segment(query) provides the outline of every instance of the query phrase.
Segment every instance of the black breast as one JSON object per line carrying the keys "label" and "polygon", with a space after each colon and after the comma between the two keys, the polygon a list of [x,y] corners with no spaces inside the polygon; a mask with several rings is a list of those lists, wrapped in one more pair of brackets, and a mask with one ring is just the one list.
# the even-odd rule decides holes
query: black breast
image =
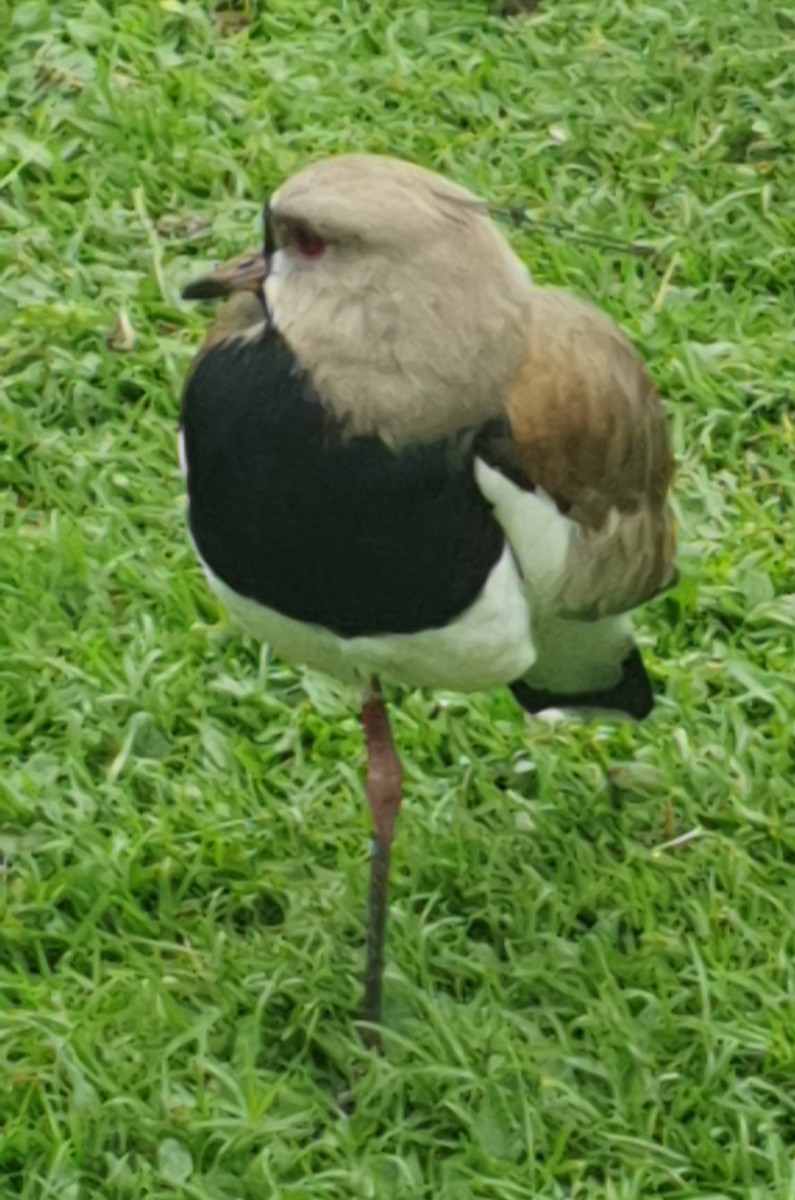
{"label": "black breast", "polygon": [[474,482],[471,438],[392,450],[375,437],[345,439],[296,366],[291,351],[277,334],[270,332],[255,342],[219,345],[201,360],[187,384],[183,412],[192,533],[203,560],[232,589],[288,616],[322,626],[342,636],[409,632],[441,627],[466,609],[477,597],[504,544],[502,531]]}

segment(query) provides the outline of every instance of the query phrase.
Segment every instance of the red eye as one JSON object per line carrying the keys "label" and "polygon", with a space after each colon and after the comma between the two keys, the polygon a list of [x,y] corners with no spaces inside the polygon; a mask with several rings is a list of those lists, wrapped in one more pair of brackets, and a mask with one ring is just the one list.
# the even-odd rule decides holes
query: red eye
{"label": "red eye", "polygon": [[290,241],[300,256],[306,259],[318,259],[326,252],[327,242],[318,236],[312,231],[304,227],[297,227],[291,229]]}

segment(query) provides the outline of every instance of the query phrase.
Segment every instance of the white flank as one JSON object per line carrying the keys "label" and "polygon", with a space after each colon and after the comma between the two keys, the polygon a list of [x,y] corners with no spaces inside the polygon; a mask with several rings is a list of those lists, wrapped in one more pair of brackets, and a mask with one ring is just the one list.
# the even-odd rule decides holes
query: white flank
{"label": "white flank", "polygon": [[347,683],[359,685],[375,673],[387,680],[413,686],[465,691],[482,690],[506,684],[527,673],[535,659],[527,601],[512,553],[507,546],[476,601],[459,617],[444,628],[405,634],[342,638],[318,626],[298,622],[233,591],[204,565],[209,584],[226,608],[250,634],[269,644],[280,657],[327,673]]}
{"label": "white flank", "polygon": [[621,666],[633,646],[632,622],[626,614],[590,621],[570,619],[560,616],[560,601],[573,541],[585,535],[577,524],[559,512],[554,502],[540,488],[530,494],[481,460],[476,460],[476,477],[479,487],[494,508],[495,515],[503,527],[521,569],[532,615],[536,660],[524,678],[530,686],[566,693],[605,689],[615,685],[621,677]]}
{"label": "white flank", "polygon": [[533,612],[555,610],[564,574],[571,541],[579,532],[578,526],[560,513],[553,501],[540,488],[531,493],[519,487],[504,475],[478,458],[475,464],[476,481],[482,493],[493,507],[495,515],[504,529],[522,572],[526,589],[533,602]]}

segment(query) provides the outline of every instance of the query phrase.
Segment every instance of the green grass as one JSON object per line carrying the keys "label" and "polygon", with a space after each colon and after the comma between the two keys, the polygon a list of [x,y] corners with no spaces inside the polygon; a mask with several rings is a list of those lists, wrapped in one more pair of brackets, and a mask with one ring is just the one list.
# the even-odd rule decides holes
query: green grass
{"label": "green grass", "polygon": [[[656,6],[607,0],[544,0],[536,15],[505,21],[483,0],[431,4],[250,0],[237,24],[196,0],[0,3],[4,131],[0,152],[2,429],[0,895],[0,1198],[77,1200],[452,1200],[541,1198],[794,1200],[795,1194],[795,826],[794,206],[795,19],[776,0],[673,0]],[[529,218],[509,233],[539,279],[594,297],[628,329],[650,361],[676,431],[682,584],[639,615],[640,640],[665,695],[643,728],[529,724],[506,696],[399,695],[392,711],[409,781],[395,854],[384,1060],[367,1057],[351,1025],[359,997],[368,843],[355,704],[326,681],[275,662],[222,621],[188,550],[174,444],[180,384],[208,316],[179,302],[180,286],[207,263],[252,243],[266,192],[309,158],[352,149],[390,152],[441,170]],[[617,256],[543,230],[541,220],[655,246],[653,260]],[[138,335],[132,354],[112,353],[104,339],[125,309]]]}

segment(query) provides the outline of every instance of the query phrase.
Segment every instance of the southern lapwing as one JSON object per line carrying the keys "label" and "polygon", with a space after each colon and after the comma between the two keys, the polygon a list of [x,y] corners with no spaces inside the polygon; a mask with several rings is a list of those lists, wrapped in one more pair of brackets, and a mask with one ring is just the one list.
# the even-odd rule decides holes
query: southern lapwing
{"label": "southern lapwing", "polygon": [[612,320],[580,299],[535,284],[475,195],[432,173],[389,157],[350,155],[311,164],[275,191],[265,209],[263,246],[185,288],[186,299],[228,297],[191,369],[184,393],[181,434],[192,538],[212,590],[242,625],[286,660],[318,669],[363,689],[362,719],[368,752],[367,795],[375,826],[363,1012],[365,1040],[377,1045],[390,852],[401,795],[401,773],[379,682],[467,691],[507,686],[525,709],[613,710],[642,719],[654,700],[627,613],[673,582],[675,529],[667,499],[673,463],[663,408],[642,361]]}

